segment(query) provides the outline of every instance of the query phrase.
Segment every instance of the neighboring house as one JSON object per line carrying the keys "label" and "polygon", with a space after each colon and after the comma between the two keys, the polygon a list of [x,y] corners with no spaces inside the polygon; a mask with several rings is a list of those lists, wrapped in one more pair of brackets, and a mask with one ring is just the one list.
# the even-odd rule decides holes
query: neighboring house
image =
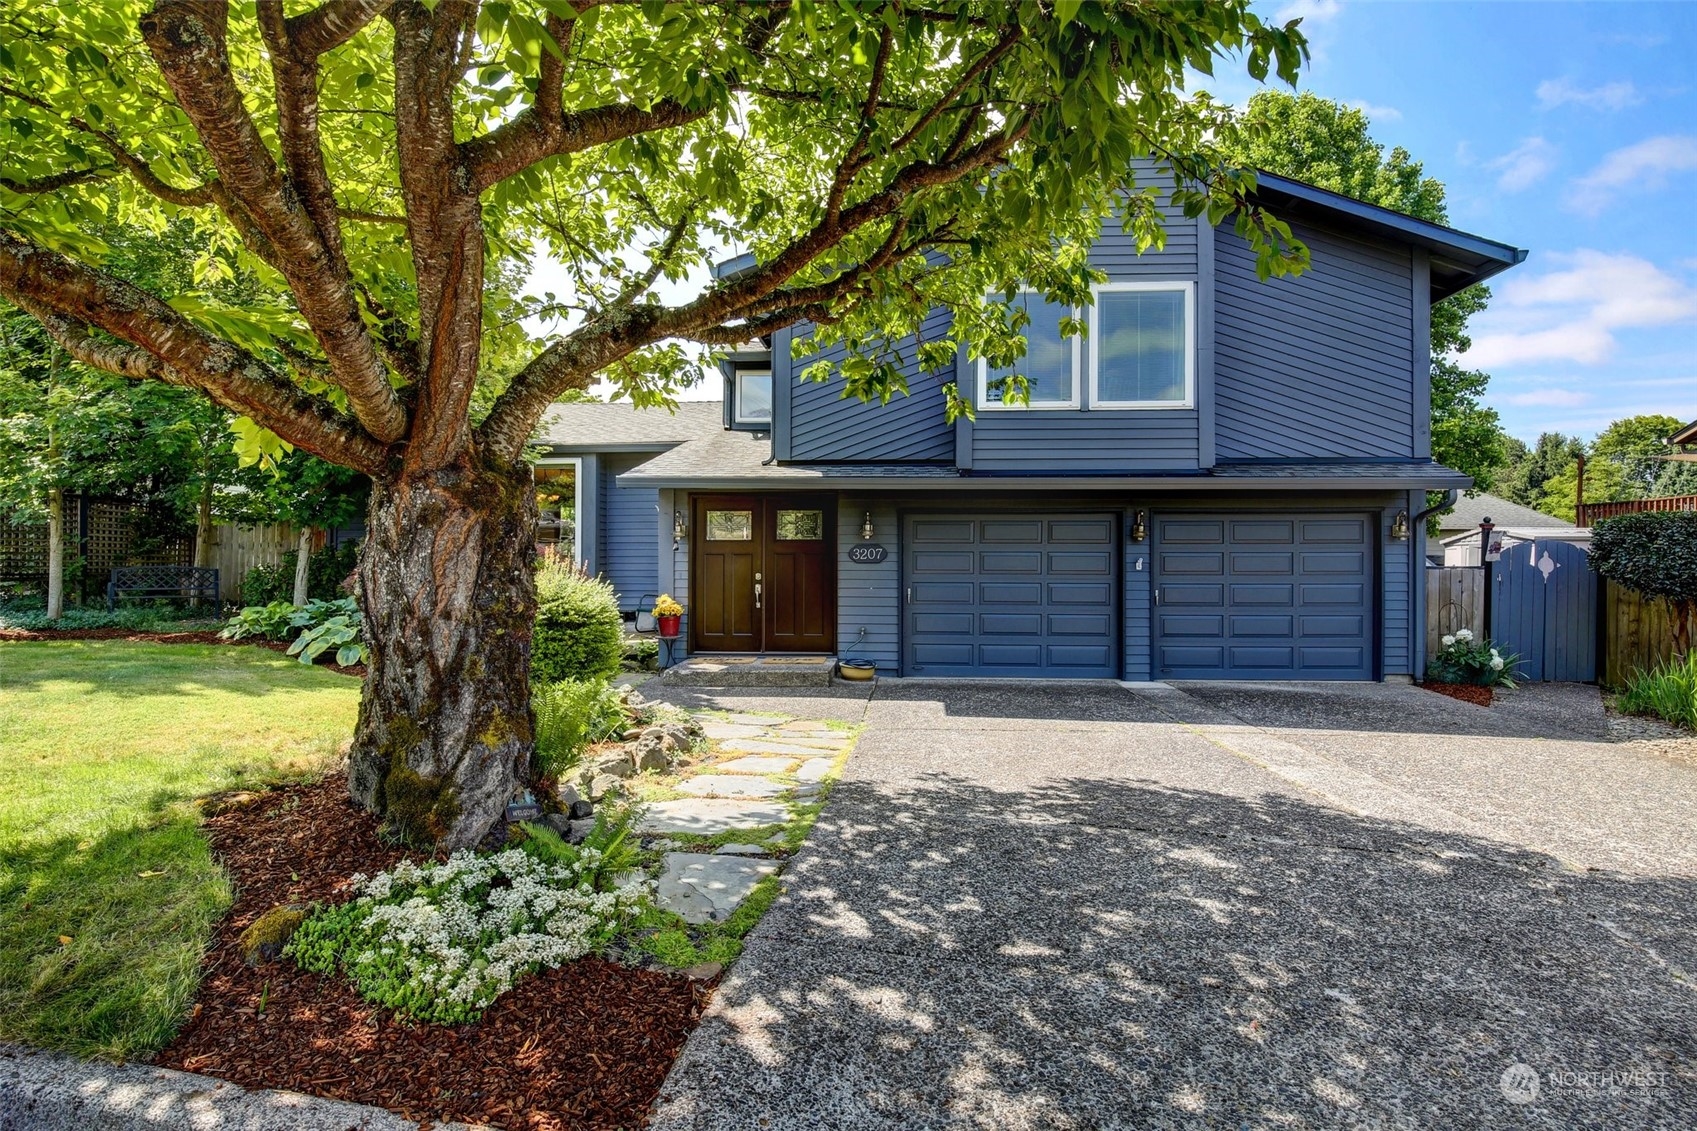
{"label": "neighboring house", "polygon": [[[814,652],[873,659],[883,675],[1366,680],[1406,677],[1423,669],[1424,492],[1466,488],[1469,478],[1431,461],[1429,426],[1429,305],[1523,260],[1525,252],[1284,179],[1263,175],[1260,191],[1312,250],[1312,270],[1295,279],[1259,282],[1249,246],[1231,230],[1169,214],[1166,247],[1142,254],[1116,227],[1102,234],[1091,259],[1108,277],[1090,311],[1087,340],[1060,339],[1055,311],[1034,294],[1026,374],[1034,383],[1030,407],[1002,406],[995,374],[962,353],[950,373],[922,375],[904,348],[912,393],[881,406],[843,398],[841,381],[802,383],[790,345],[808,332],[799,326],[725,360],[726,401],[683,406],[679,415],[600,405],[557,405],[540,439],[558,459],[574,459],[586,498],[576,545],[626,596],[669,590],[686,604],[685,641],[690,652]],[[950,379],[975,395],[976,420],[946,421],[940,385]],[[939,333],[951,316],[939,309],[924,330]],[[722,278],[752,261],[722,264]]]}
{"label": "neighboring house", "polygon": [[1432,564],[1449,566],[1481,564],[1480,525],[1488,518],[1493,522],[1494,533],[1501,531],[1510,542],[1556,537],[1569,541],[1588,541],[1588,536],[1580,539],[1575,524],[1497,496],[1483,493],[1476,495],[1459,497],[1450,513],[1440,516],[1437,540],[1428,546],[1427,557]]}

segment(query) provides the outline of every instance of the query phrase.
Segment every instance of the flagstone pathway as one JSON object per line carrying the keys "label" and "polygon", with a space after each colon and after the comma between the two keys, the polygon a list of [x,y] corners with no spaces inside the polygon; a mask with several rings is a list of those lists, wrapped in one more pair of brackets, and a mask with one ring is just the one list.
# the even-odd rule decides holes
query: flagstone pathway
{"label": "flagstone pathway", "polygon": [[[747,714],[700,713],[696,717],[711,745],[709,755],[693,764],[670,789],[687,796],[648,803],[636,829],[647,838],[681,843],[679,851],[665,851],[657,892],[659,903],[692,924],[725,921],[763,878],[781,870],[784,861],[775,857],[781,829],[799,816],[793,806],[813,801],[837,771],[841,758],[853,744],[854,735],[823,720]],[[701,839],[746,830],[747,839],[718,846],[710,852],[681,850],[685,846],[699,848]]]}

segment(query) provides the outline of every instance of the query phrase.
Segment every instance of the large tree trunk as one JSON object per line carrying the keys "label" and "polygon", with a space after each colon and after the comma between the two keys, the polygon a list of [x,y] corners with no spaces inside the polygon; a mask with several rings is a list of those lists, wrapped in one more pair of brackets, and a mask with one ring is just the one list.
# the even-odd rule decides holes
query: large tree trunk
{"label": "large tree trunk", "polygon": [[299,607],[306,605],[309,599],[310,563],[313,539],[312,528],[302,525],[298,535],[296,565],[293,589],[293,604]]}
{"label": "large tree trunk", "polygon": [[[213,518],[213,485],[209,471],[203,481],[198,501],[196,539],[194,565],[198,568],[210,568],[214,565],[216,548]],[[201,604],[198,595],[193,603]]]}
{"label": "large tree trunk", "polygon": [[59,488],[53,488],[48,491],[49,535],[47,573],[47,603],[46,614],[49,619],[56,620],[62,616],[64,603],[64,491]]}
{"label": "large tree trunk", "polygon": [[350,794],[406,838],[457,848],[479,843],[503,817],[504,807],[526,778],[534,731],[529,705],[531,630],[535,612],[534,567],[535,502],[527,469],[523,465],[509,470],[459,467],[374,481],[359,574],[369,664],[349,772]]}

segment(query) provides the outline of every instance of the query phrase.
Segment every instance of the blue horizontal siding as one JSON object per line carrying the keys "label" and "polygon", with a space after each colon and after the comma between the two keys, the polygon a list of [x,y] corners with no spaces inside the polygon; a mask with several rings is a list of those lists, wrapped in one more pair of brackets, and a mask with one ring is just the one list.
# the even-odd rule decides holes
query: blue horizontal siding
{"label": "blue horizontal siding", "polygon": [[[886,500],[842,495],[838,501],[838,655],[874,661],[882,674],[893,675],[899,673],[901,596],[900,587],[900,529],[895,503]],[[875,542],[887,550],[885,561],[874,564],[851,563],[847,558],[848,549],[862,542],[862,526],[869,511],[875,526]]]}
{"label": "blue horizontal siding", "polygon": [[[954,427],[946,418],[946,400],[942,387],[952,374],[924,373],[917,364],[915,339],[909,337],[899,343],[900,368],[908,380],[908,394],[897,394],[886,404],[864,402],[855,397],[845,397],[845,382],[836,373],[826,382],[806,381],[799,374],[820,358],[839,365],[847,352],[839,345],[806,359],[790,362],[789,397],[789,460],[799,462],[950,462],[954,455]],[[938,308],[922,324],[921,333],[927,341],[947,337],[953,321],[950,312]],[[797,337],[805,336],[806,327],[797,328]]]}
{"label": "blue horizontal siding", "polygon": [[601,458],[599,493],[599,570],[618,590],[621,609],[629,612],[637,609],[645,595],[653,593],[658,578],[657,533],[659,492],[653,488],[623,487],[616,485],[616,477],[644,462],[653,456],[608,454]]}
{"label": "blue horizontal siding", "polygon": [[1254,255],[1246,241],[1224,226],[1215,232],[1215,441],[1219,459],[1290,458],[1380,458],[1413,455],[1413,265],[1410,249],[1352,238],[1337,232],[1293,224],[1293,232],[1311,249],[1312,267],[1300,277],[1262,282],[1256,277]]}

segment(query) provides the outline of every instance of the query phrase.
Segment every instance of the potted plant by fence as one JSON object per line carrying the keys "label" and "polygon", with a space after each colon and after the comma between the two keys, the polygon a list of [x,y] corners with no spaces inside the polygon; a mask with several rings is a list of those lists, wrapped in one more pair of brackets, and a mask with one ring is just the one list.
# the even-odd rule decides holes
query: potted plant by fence
{"label": "potted plant by fence", "polygon": [[662,594],[655,603],[652,613],[656,620],[659,634],[662,638],[675,639],[680,635],[680,620],[684,608],[668,594]]}

